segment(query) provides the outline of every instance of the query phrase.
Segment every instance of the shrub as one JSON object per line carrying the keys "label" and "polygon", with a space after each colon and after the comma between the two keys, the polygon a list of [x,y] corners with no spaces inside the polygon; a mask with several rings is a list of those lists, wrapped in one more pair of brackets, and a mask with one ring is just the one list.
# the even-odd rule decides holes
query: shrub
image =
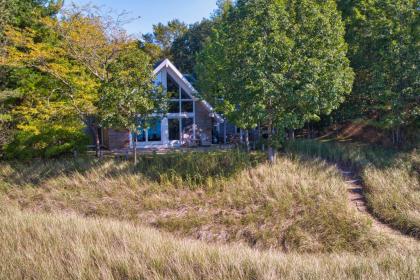
{"label": "shrub", "polygon": [[53,127],[43,127],[38,134],[30,131],[25,131],[21,130],[16,133],[13,140],[8,144],[4,148],[5,157],[9,159],[28,159],[38,157],[50,158],[68,153],[75,150],[80,151],[84,151],[88,143],[88,139],[84,132],[80,129],[56,127],[52,126]]}

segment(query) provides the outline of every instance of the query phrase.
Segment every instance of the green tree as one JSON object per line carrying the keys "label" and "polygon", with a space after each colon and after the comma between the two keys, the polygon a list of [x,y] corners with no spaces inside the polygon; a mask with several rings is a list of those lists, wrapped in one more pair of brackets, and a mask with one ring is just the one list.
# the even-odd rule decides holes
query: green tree
{"label": "green tree", "polygon": [[152,69],[149,57],[141,50],[134,45],[125,49],[109,67],[111,77],[109,82],[103,86],[99,106],[104,125],[115,128],[128,128],[134,139],[133,143],[134,165],[137,165],[137,136],[139,128],[142,130],[147,128],[148,123],[147,121],[153,113],[158,113],[159,106],[164,103],[162,99],[161,91],[152,84]]}
{"label": "green tree", "polygon": [[18,158],[49,157],[73,151],[82,150],[87,144],[87,138],[83,130],[83,124],[72,111],[72,107],[68,105],[71,101],[62,94],[62,82],[41,72],[26,68],[21,70],[20,76],[25,78],[20,79],[18,83],[19,90],[23,97],[19,105],[13,108],[12,115],[17,124],[17,130],[11,142],[4,147],[5,155],[9,158]]}
{"label": "green tree", "polygon": [[420,46],[419,42],[420,26],[420,5],[418,0],[398,0],[394,1],[372,0],[361,0],[353,1],[339,0],[338,4],[343,13],[347,30],[346,39],[349,45],[349,57],[356,74],[355,82],[352,95],[337,113],[347,119],[353,119],[359,117],[368,118],[374,121],[373,123],[384,129],[392,131],[394,144],[398,144],[401,140],[400,134],[401,128],[414,125],[415,128],[419,126],[420,104],[420,78],[418,66],[420,61]]}
{"label": "green tree", "polygon": [[175,19],[170,21],[166,24],[160,23],[153,25],[153,32],[143,35],[143,40],[146,46],[148,44],[152,44],[156,45],[160,47],[161,51],[159,59],[167,58],[172,60],[171,52],[171,48],[174,41],[178,38],[184,35],[188,30],[188,26],[183,22],[177,19]]}
{"label": "green tree", "polygon": [[[83,124],[90,129],[95,139],[97,157],[100,156],[100,148],[98,128],[101,123],[101,116],[98,112],[98,104],[100,100],[101,88],[109,88],[116,84],[113,76],[123,74],[111,71],[114,64],[118,62],[122,72],[124,70],[119,57],[124,55],[124,51],[131,49],[133,45],[138,46],[136,41],[128,37],[117,21],[108,16],[104,16],[94,10],[73,7],[69,10],[62,10],[60,19],[48,17],[42,17],[39,21],[40,28],[21,28],[11,27],[6,33],[9,42],[6,48],[7,54],[3,60],[5,66],[32,69],[41,75],[45,75],[56,82],[54,88],[39,82],[37,87],[29,87],[27,98],[38,102],[32,103],[24,102],[22,106],[30,110],[17,110],[26,123],[37,124],[49,123],[36,121],[57,111],[51,101],[55,101],[57,106],[61,106],[60,113],[66,113],[66,118],[70,120],[78,119],[78,124],[73,127],[79,127]],[[21,130],[27,129],[28,133],[34,130],[28,126],[18,125]],[[55,120],[60,118],[45,118],[44,121]],[[131,69],[129,63],[126,68]],[[25,75],[21,79],[26,80]]]}
{"label": "green tree", "polygon": [[196,61],[196,57],[199,52],[203,49],[205,43],[209,38],[211,34],[213,25],[213,21],[208,19],[204,19],[200,22],[198,22],[189,26],[187,31],[182,35],[175,39],[171,46],[170,52],[173,59],[174,64],[184,73],[193,74]]}
{"label": "green tree", "polygon": [[344,40],[344,28],[340,14],[337,10],[335,1],[330,0],[326,1],[292,0],[285,1],[269,0],[238,0],[234,6],[229,6],[222,15],[209,43],[199,57],[196,73],[198,73],[199,88],[215,102],[219,101],[217,107],[225,113],[229,120],[246,129],[260,125],[266,129],[268,136],[269,160],[274,161],[275,157],[274,146],[282,140],[285,129],[302,127],[306,121],[319,119],[320,114],[329,113],[343,102],[346,94],[350,92],[353,79],[353,74],[346,56],[347,46]]}
{"label": "green tree", "polygon": [[6,47],[9,41],[5,35],[7,26],[11,26],[15,28],[29,28],[36,29],[40,27],[38,21],[40,17],[54,17],[62,5],[62,1],[30,0],[0,0],[0,91],[0,152],[3,146],[10,142],[13,137],[16,130],[17,122],[13,114],[13,110],[23,101],[24,97],[23,90],[19,88],[20,82],[24,77],[35,73],[33,69],[25,69],[4,64],[4,59],[6,55]]}

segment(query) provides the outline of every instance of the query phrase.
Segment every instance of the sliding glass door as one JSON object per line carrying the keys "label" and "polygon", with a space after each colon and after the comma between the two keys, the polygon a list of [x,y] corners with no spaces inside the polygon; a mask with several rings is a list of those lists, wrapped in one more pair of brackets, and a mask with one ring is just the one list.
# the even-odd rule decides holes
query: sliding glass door
{"label": "sliding glass door", "polygon": [[192,140],[194,136],[194,119],[192,118],[182,117],[178,117],[176,118],[172,118],[168,119],[168,124],[169,140],[172,141],[179,141],[184,142],[190,140]]}
{"label": "sliding glass door", "polygon": [[180,123],[178,118],[174,118],[176,119],[168,119],[168,123],[169,141],[181,140],[180,139]]}

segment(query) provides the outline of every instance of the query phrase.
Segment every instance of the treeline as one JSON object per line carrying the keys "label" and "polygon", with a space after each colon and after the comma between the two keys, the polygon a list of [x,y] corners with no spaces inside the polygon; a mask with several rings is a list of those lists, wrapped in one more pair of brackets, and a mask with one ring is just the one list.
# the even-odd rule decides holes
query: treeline
{"label": "treeline", "polygon": [[[167,25],[159,24],[155,26],[153,34],[147,36],[163,49],[164,55],[172,58],[177,66],[197,80],[197,86],[214,103],[223,99],[224,103],[219,106],[229,119],[245,129],[265,122],[254,118],[262,112],[247,113],[258,108],[248,108],[240,102],[249,102],[258,107],[259,96],[252,100],[257,94],[247,87],[248,82],[253,87],[264,79],[273,82],[277,79],[282,82],[295,80],[302,86],[310,86],[302,77],[303,69],[284,70],[286,63],[294,67],[301,61],[312,69],[313,74],[320,74],[317,63],[322,61],[319,55],[324,50],[331,59],[338,50],[333,41],[343,37],[345,41],[340,50],[345,53],[353,74],[352,83],[349,77],[338,82],[351,83],[351,91],[346,90],[335,96],[337,100],[330,96],[326,102],[334,102],[329,110],[318,110],[319,96],[313,92],[307,93],[315,100],[307,100],[309,107],[318,112],[306,112],[307,116],[300,112],[294,117],[292,113],[301,110],[289,99],[301,93],[295,85],[289,85],[284,88],[277,83],[274,95],[281,99],[280,106],[289,106],[283,116],[289,123],[280,125],[279,130],[284,131],[283,126],[289,131],[304,126],[321,130],[334,124],[356,121],[362,121],[383,132],[395,146],[417,143],[419,139],[420,92],[419,88],[420,78],[418,66],[420,57],[419,41],[420,31],[419,2],[414,0],[380,1],[355,0],[317,1],[285,1],[281,4],[274,1],[235,1],[219,1],[219,8],[211,19],[188,26],[178,21],[171,21]],[[311,41],[301,47],[306,50],[298,51],[302,39],[296,30],[304,27],[304,34],[310,37]],[[334,96],[337,87],[326,89]],[[266,60],[259,63],[255,60],[265,56]],[[243,75],[247,70],[250,76],[238,76],[240,71]],[[321,90],[319,79],[314,86]],[[264,72],[274,77],[263,77]],[[229,99],[225,94],[236,94]],[[250,121],[244,118],[253,118],[250,124],[244,124]],[[341,61],[334,60],[330,66]],[[245,116],[241,117],[241,106]],[[306,102],[300,95],[300,102]],[[330,68],[327,72],[336,71]],[[344,58],[340,63],[346,63]]]}
{"label": "treeline", "polygon": [[1,3],[7,16],[3,18],[1,31],[2,57],[0,67],[1,75],[1,85],[0,130],[2,135],[0,145],[6,158],[49,157],[85,149],[88,143],[86,128],[93,135],[97,156],[101,156],[98,129],[103,126],[129,129],[136,134],[139,128],[147,125],[145,121],[149,115],[160,109],[163,97],[161,89],[153,85],[151,57],[140,48],[139,41],[129,36],[122,27],[127,17],[123,14],[115,15],[90,7],[71,6],[64,9],[62,1],[32,0],[9,0]]}
{"label": "treeline", "polygon": [[196,85],[206,98],[229,120],[245,130],[258,126],[264,128],[268,137],[267,142],[273,152],[283,141],[285,132],[299,129],[308,124],[317,123],[318,127],[359,119],[368,120],[369,124],[387,133],[395,145],[402,145],[409,141],[418,141],[420,107],[419,74],[419,4],[417,0],[384,1],[380,0],[328,0],[324,1],[302,0],[275,1],[271,0],[219,0],[217,9],[209,18],[188,26],[179,20],[156,24],[151,34],[145,34],[140,38],[132,38],[122,29],[124,15],[114,16],[92,8],[71,7],[63,10],[61,1],[33,0],[0,0],[2,15],[0,19],[1,60],[0,67],[0,142],[2,153],[9,157],[53,156],[85,147],[87,139],[83,130],[86,126],[95,135],[99,126],[127,127],[136,134],[136,127],[148,125],[139,122],[136,112],[145,120],[152,111],[165,110],[161,90],[150,83],[152,64],[164,58],[169,58]]}

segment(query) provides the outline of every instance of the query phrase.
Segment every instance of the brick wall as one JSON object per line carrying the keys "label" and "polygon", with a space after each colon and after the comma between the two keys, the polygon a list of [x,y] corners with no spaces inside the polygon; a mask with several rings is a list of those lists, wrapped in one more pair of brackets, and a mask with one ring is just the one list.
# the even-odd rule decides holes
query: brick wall
{"label": "brick wall", "polygon": [[105,129],[104,134],[104,143],[107,147],[107,148],[111,150],[118,149],[128,148],[130,144],[129,135],[130,135],[128,130]]}

